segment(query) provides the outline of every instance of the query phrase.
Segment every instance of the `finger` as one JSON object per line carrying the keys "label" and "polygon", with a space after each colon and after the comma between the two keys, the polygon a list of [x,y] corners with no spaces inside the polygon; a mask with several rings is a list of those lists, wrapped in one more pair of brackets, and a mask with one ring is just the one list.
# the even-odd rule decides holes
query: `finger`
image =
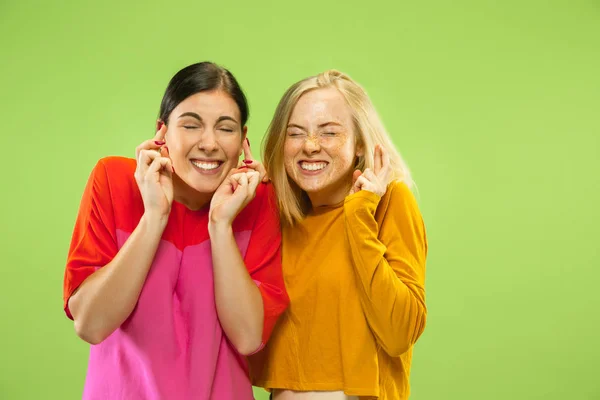
{"label": "finger", "polygon": [[355,183],[354,187],[356,188],[356,192],[357,191],[363,190],[365,186],[369,184],[369,182],[364,176],[360,176]]}
{"label": "finger", "polygon": [[353,184],[354,185],[359,177],[362,175],[362,172],[358,169],[354,171],[352,180]]}
{"label": "finger", "polygon": [[160,146],[159,152],[161,156],[162,157],[169,158],[170,160],[170,156],[169,151],[167,146],[162,146],[161,148]]}
{"label": "finger", "polygon": [[241,191],[245,191],[248,186],[248,178],[246,174],[247,173],[239,173],[233,175],[232,178],[236,183],[237,181],[237,186],[235,190],[236,192]]}
{"label": "finger", "polygon": [[249,171],[245,174],[248,176],[248,180],[249,184],[248,193],[253,196],[254,196],[257,187],[261,180],[260,177],[260,173],[256,171]]}
{"label": "finger", "polygon": [[137,168],[143,171],[146,171],[148,167],[154,159],[160,157],[160,156],[157,151],[149,150],[141,150],[139,154]]}
{"label": "finger", "polygon": [[379,173],[382,167],[382,151],[381,147],[378,143],[375,147],[374,154],[374,169],[375,175]]}
{"label": "finger", "polygon": [[244,160],[254,160],[254,159],[251,152],[249,139],[246,137],[243,142],[243,148]]}
{"label": "finger", "polygon": [[373,171],[369,169],[366,169],[362,175],[364,177],[369,181],[374,183],[377,179],[377,178]]}
{"label": "finger", "polygon": [[152,162],[147,170],[146,174],[147,178],[156,174],[157,180],[160,173],[162,173],[168,176],[171,176],[171,162],[168,158],[160,157],[156,157]]}
{"label": "finger", "polygon": [[243,160],[244,166],[248,167],[248,168],[256,171],[260,174],[260,178],[263,182],[267,182],[269,180],[267,176],[266,169],[265,169],[263,164],[260,162],[256,160]]}
{"label": "finger", "polygon": [[153,140],[158,141],[164,141],[165,134],[167,130],[167,126],[164,122],[158,131],[157,131]]}
{"label": "finger", "polygon": [[360,187],[356,184],[358,183],[358,179],[361,177],[362,173],[360,170],[355,170],[353,174],[352,189],[351,187],[350,194],[353,194],[360,190]]}
{"label": "finger", "polygon": [[391,171],[391,163],[389,154],[385,148],[381,147],[381,153],[382,167],[379,175],[382,180],[387,181],[388,178]]}
{"label": "finger", "polygon": [[171,160],[167,158],[163,157],[157,156],[152,161],[149,166],[147,171],[146,174],[150,174],[158,172],[167,172],[167,170],[171,171]]}
{"label": "finger", "polygon": [[140,151],[145,150],[151,150],[160,151],[161,147],[165,144],[165,142],[161,140],[150,139],[143,142],[138,146],[136,148],[136,159],[138,159]]}

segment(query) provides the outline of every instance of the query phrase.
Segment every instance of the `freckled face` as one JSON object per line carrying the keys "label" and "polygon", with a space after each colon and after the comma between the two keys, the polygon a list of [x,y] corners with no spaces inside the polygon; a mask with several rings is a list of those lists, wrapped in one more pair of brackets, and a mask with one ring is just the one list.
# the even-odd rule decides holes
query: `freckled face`
{"label": "freckled face", "polygon": [[351,111],[341,93],[336,88],[324,88],[311,91],[301,96],[293,110],[288,124],[286,138],[284,144],[284,163],[287,174],[296,184],[312,198],[318,197],[328,203],[341,201],[347,194],[351,186],[355,162],[358,153]]}

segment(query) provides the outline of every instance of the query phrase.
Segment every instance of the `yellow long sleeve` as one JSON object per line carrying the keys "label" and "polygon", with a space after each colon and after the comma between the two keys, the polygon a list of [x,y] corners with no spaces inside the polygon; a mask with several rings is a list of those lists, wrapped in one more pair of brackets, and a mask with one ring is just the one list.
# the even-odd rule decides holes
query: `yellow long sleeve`
{"label": "yellow long sleeve", "polygon": [[376,194],[366,191],[361,191],[347,198],[344,205],[344,214],[346,229],[352,255],[352,262],[360,287],[361,304],[369,325],[378,342],[387,353],[393,357],[401,355],[414,345],[424,329],[426,320],[426,311],[424,286],[427,243],[422,218],[412,194],[404,184],[395,181],[388,188],[388,193],[383,200]]}
{"label": "yellow long sleeve", "polygon": [[426,318],[424,287],[427,244],[423,222],[415,200],[407,187],[394,181],[382,198],[367,191],[358,192],[339,204],[314,208],[298,225],[285,227],[283,231],[282,262],[285,285],[292,302],[280,319],[268,344],[263,350],[250,358],[250,371],[254,385],[269,388],[282,388],[299,391],[341,391],[362,399],[408,400],[410,393],[410,375],[413,345],[423,331]]}

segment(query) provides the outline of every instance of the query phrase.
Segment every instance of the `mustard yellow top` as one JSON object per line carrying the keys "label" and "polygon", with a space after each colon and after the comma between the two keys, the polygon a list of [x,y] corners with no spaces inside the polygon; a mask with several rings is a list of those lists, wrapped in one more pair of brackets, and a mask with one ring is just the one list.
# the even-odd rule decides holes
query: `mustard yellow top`
{"label": "mustard yellow top", "polygon": [[366,399],[401,400],[409,397],[409,377],[413,345],[424,330],[426,315],[424,286],[427,243],[423,221],[414,197],[405,184],[392,182],[383,198],[364,190],[349,196],[339,205],[315,208],[301,223],[283,230],[283,270],[285,283],[291,304],[281,317],[265,349],[250,358],[251,377],[254,385],[270,389],[276,388],[300,391],[341,391]]}

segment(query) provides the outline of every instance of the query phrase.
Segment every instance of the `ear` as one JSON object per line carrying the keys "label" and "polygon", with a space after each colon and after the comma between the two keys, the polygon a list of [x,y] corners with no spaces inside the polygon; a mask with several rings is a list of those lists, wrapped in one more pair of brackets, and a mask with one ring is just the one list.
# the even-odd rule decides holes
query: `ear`
{"label": "ear", "polygon": [[355,153],[356,157],[363,157],[365,153],[364,149],[364,145],[361,143],[357,143],[356,147],[356,151]]}

